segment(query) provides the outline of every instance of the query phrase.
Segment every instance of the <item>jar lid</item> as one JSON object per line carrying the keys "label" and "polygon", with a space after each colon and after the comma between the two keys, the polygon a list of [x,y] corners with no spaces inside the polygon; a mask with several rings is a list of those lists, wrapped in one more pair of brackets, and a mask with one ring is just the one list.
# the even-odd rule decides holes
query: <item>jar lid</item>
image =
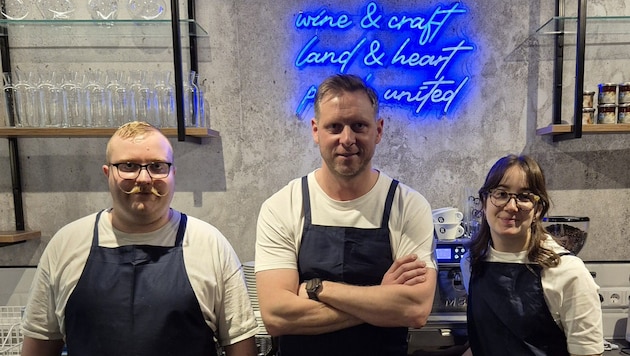
{"label": "jar lid", "polygon": [[614,108],[618,105],[614,104],[602,104],[598,105],[598,108]]}
{"label": "jar lid", "polygon": [[[593,112],[596,110],[593,108],[583,108],[582,111],[585,112]],[[629,103],[628,105],[630,105]]]}
{"label": "jar lid", "polygon": [[[583,95],[594,95],[595,93],[595,91],[585,91],[584,90]],[[630,83],[629,84],[630,86]]]}
{"label": "jar lid", "polygon": [[615,87],[619,84],[615,83],[601,83],[600,82],[599,87]]}
{"label": "jar lid", "polygon": [[545,222],[586,222],[590,221],[589,217],[566,216],[565,216],[547,216],[549,217],[544,217],[543,220]]}

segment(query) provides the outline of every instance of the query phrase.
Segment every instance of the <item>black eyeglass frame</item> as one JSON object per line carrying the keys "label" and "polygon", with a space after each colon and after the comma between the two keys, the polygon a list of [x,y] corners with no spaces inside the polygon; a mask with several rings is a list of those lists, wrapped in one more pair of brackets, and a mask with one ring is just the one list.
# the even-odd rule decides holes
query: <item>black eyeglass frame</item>
{"label": "black eyeglass frame", "polygon": [[[148,175],[153,179],[165,179],[170,175],[171,169],[173,162],[151,162],[147,164],[141,164],[130,162],[120,162],[118,163],[111,163],[108,165],[116,167],[118,174],[121,179],[131,180],[135,180],[139,177],[140,173],[143,169],[146,170]],[[133,165],[137,167],[136,175],[133,178],[129,177],[125,177],[121,176],[121,171],[119,167],[121,165]],[[155,173],[152,174],[148,167],[157,164],[166,164],[168,167],[168,169],[164,176],[159,175],[158,177],[154,177]],[[122,172],[125,174],[130,174],[134,172]]]}
{"label": "black eyeglass frame", "polygon": [[[499,188],[494,188],[496,189],[491,189],[486,192],[486,195],[490,200],[493,205],[498,208],[502,208],[506,206],[510,201],[510,200],[514,199],[518,208],[523,211],[530,211],[534,209],[541,198],[537,195],[533,193],[510,193],[504,190]],[[502,204],[497,204],[495,199],[497,198],[492,195],[495,191],[499,191],[508,195],[508,199]],[[518,199],[519,196],[525,196],[532,197],[532,200],[528,199],[528,201],[532,203],[532,207],[525,207],[521,204],[525,203]]]}

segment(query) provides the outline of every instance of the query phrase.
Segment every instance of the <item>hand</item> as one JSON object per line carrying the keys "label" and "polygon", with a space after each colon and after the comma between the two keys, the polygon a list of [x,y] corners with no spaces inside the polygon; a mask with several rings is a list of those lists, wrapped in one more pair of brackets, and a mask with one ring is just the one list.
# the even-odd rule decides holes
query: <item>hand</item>
{"label": "hand", "polygon": [[381,285],[391,285],[396,284],[415,285],[426,281],[425,275],[427,271],[426,266],[426,262],[417,259],[417,255],[413,254],[410,254],[395,260],[383,277]]}

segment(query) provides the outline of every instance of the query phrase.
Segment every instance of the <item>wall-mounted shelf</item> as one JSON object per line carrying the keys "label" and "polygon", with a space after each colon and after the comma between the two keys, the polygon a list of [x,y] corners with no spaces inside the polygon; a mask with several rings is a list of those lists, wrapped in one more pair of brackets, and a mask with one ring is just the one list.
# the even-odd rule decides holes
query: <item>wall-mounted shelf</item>
{"label": "wall-mounted shelf", "polygon": [[[630,124],[593,124],[589,125],[582,125],[582,134],[594,134],[617,133],[630,133]],[[567,124],[553,124],[548,126],[540,128],[536,130],[537,135],[558,135],[573,132],[573,125]]]}
{"label": "wall-mounted shelf", "polygon": [[0,231],[0,246],[4,246],[18,243],[33,239],[40,238],[42,233],[39,231]]}
{"label": "wall-mounted shelf", "polygon": [[[111,137],[117,128],[38,128],[32,127],[26,128],[4,127],[0,127],[0,137],[5,138],[13,137],[20,138],[47,137]],[[219,132],[208,128],[196,128],[190,127],[185,129],[186,136],[197,138],[205,138],[220,137]],[[177,128],[161,128],[160,130],[167,136],[172,137],[177,137]]]}
{"label": "wall-mounted shelf", "polygon": [[[552,125],[536,129],[537,135],[549,135],[553,137],[553,141],[581,138],[582,134],[607,133],[630,133],[630,124],[602,124],[582,125],[582,96],[584,91],[585,47],[589,45],[627,45],[630,41],[630,16],[616,16],[586,17],[587,0],[578,0],[578,9],[576,17],[564,17],[564,5],[563,0],[556,0],[556,15],[540,27],[535,33],[536,43],[542,47],[548,47],[550,42],[554,52],[554,74],[552,120]],[[575,47],[575,57],[568,57],[575,60],[575,80],[572,124],[564,124],[562,118],[562,96],[564,49],[569,46]]]}

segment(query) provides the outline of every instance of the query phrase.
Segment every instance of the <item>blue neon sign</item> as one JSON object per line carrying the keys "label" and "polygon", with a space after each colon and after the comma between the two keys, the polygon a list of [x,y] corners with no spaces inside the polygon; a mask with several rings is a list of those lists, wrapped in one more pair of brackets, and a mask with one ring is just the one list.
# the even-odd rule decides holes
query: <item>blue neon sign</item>
{"label": "blue neon sign", "polygon": [[[459,33],[455,26],[462,23],[467,12],[461,2],[438,6],[424,13],[387,13],[375,2],[369,2],[355,15],[345,11],[334,11],[325,7],[311,12],[300,12],[295,19],[295,28],[302,33],[314,32],[296,52],[294,65],[303,72],[311,68],[332,68],[341,73],[350,72],[364,76],[380,93],[382,103],[406,107],[418,115],[431,111],[446,114],[460,101],[465,87],[470,84],[470,77],[466,71],[475,46]],[[317,85],[311,84],[304,92],[296,111],[299,117],[313,102]]]}

